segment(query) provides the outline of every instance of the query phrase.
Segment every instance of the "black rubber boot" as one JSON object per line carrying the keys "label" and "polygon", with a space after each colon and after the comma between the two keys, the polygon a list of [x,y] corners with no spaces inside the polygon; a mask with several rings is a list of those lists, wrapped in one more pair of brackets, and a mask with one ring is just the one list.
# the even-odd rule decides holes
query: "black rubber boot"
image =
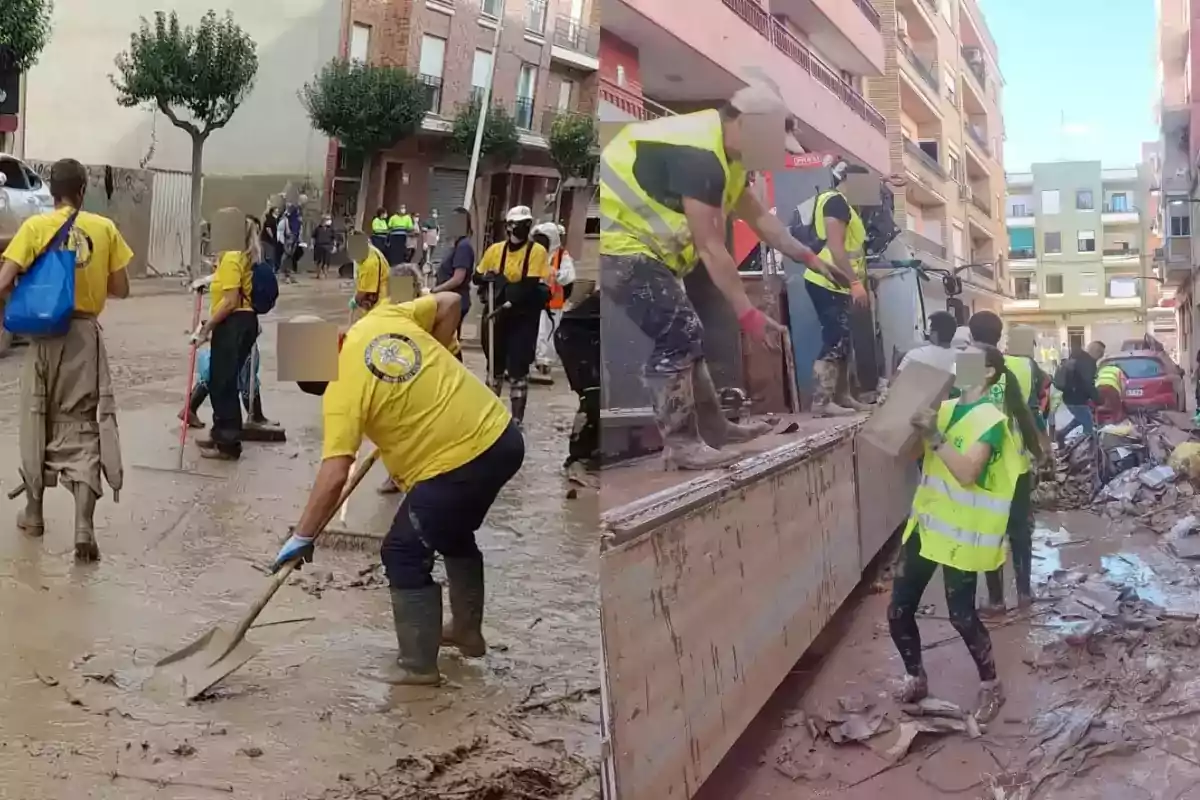
{"label": "black rubber boot", "polygon": [[442,630],[442,644],[455,647],[463,656],[477,658],[486,654],[486,643],[482,633],[482,624],[485,596],[484,566],[482,556],[471,558],[448,558],[444,559],[452,619]]}
{"label": "black rubber boot", "polygon": [[388,682],[400,685],[429,686],[438,685],[441,681],[437,660],[442,630],[442,598],[441,587],[435,583],[418,589],[390,589],[398,648],[398,655],[395,673],[388,678]]}

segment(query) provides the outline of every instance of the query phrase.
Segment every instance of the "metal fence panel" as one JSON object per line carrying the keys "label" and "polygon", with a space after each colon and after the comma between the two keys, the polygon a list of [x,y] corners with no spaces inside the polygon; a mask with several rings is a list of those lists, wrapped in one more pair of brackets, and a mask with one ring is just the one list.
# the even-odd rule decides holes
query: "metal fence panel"
{"label": "metal fence panel", "polygon": [[149,264],[152,270],[162,274],[177,273],[185,270],[190,249],[190,208],[191,174],[186,172],[163,170],[153,170],[153,185],[149,255]]}

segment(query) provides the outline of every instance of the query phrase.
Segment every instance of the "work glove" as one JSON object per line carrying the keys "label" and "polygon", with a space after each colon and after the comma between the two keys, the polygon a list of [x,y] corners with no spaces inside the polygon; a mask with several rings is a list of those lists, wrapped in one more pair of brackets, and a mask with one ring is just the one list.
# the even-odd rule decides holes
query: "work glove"
{"label": "work glove", "polygon": [[203,323],[201,323],[191,334],[188,341],[194,346],[198,346],[208,341],[211,335],[207,332]]}
{"label": "work glove", "polygon": [[214,279],[216,273],[197,279],[190,284],[190,289],[193,291],[201,292],[210,286]]}
{"label": "work glove", "polygon": [[291,561],[299,560],[295,568],[301,570],[303,563],[312,563],[314,552],[314,538],[306,537],[292,533],[287,541],[283,544],[272,565],[272,573],[276,573]]}
{"label": "work glove", "polygon": [[768,317],[760,310],[756,308],[750,308],[737,318],[741,329],[751,340],[772,350],[776,350],[780,347],[779,336],[787,331],[784,327]]}
{"label": "work glove", "polygon": [[866,290],[862,282],[857,280],[850,283],[850,293],[853,303],[857,306],[864,308],[869,306],[869,298]]}
{"label": "work glove", "polygon": [[936,423],[936,411],[932,409],[921,409],[912,415],[911,423],[919,432],[932,449],[937,449],[945,440]]}

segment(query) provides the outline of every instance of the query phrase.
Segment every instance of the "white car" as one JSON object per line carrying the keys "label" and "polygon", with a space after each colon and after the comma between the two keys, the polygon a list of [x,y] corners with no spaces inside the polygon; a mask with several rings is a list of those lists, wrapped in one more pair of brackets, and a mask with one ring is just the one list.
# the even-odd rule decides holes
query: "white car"
{"label": "white car", "polygon": [[[53,201],[47,185],[33,169],[16,157],[0,152],[0,237],[12,236],[26,218],[53,209]],[[0,356],[4,355],[12,346],[12,335],[0,328]],[[4,305],[0,301],[0,315]]]}
{"label": "white car", "polygon": [[14,233],[23,221],[29,217],[53,209],[53,203],[48,186],[31,167],[15,157],[0,152],[0,235]]}

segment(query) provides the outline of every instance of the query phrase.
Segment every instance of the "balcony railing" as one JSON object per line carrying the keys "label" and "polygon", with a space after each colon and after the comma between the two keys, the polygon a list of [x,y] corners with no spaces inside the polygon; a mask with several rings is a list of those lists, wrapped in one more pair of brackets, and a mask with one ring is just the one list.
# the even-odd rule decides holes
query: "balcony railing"
{"label": "balcony railing", "polygon": [[882,30],[881,23],[881,18],[877,9],[875,9],[870,0],[854,0],[855,3],[873,26],[878,30]]}
{"label": "balcony railing", "polygon": [[973,206],[983,213],[990,219],[992,216],[992,207],[986,195],[981,192],[973,191],[971,197],[971,202]]}
{"label": "balcony railing", "polygon": [[971,46],[963,46],[961,50],[963,57],[966,62],[968,69],[974,76],[981,90],[986,84],[986,77],[987,73],[986,64],[984,60],[983,52],[980,48]]}
{"label": "balcony railing", "polygon": [[988,280],[995,280],[995,271],[993,265],[988,263],[972,263],[971,268],[972,272]]}
{"label": "balcony railing", "polygon": [[916,232],[909,230],[906,234],[911,245],[915,248],[943,260],[946,258],[946,247]]}
{"label": "balcony railing", "polygon": [[882,134],[887,132],[885,118],[849,84],[812,56],[809,50],[778,20],[754,0],[721,0],[724,4],[744,21],[756,30],[776,48],[827,88],[857,115]]}
{"label": "balcony railing", "polygon": [[930,87],[934,89],[935,93],[940,92],[940,81],[934,69],[929,65],[925,64],[906,42],[900,41],[900,48],[904,53],[907,59],[918,72]]}
{"label": "balcony railing", "polygon": [[557,46],[594,57],[599,57],[599,33],[597,29],[586,26],[568,15],[559,15],[556,19],[555,24],[553,44]]}
{"label": "balcony railing", "polygon": [[904,137],[904,150],[921,162],[923,166],[930,170],[943,180],[947,178],[947,173],[939,163],[916,143],[906,137]]}
{"label": "balcony railing", "polygon": [[971,139],[987,154],[991,156],[991,150],[987,142],[985,135],[977,129],[974,125],[968,124],[966,128]]}
{"label": "balcony railing", "polygon": [[1140,255],[1140,248],[1136,247],[1128,247],[1124,248],[1104,248],[1102,252],[1104,257],[1131,257]]}
{"label": "balcony railing", "polygon": [[1127,204],[1121,207],[1116,207],[1109,203],[1105,203],[1102,207],[1102,213],[1107,213],[1111,214],[1120,213],[1138,213],[1138,209]]}
{"label": "balcony railing", "polygon": [[547,7],[544,0],[532,0],[527,7],[527,12],[525,24],[527,31],[542,36],[545,34],[546,21],[547,17]]}
{"label": "balcony railing", "polygon": [[502,0],[480,0],[480,9],[483,14],[494,18],[498,18],[501,12]]}
{"label": "balcony railing", "polygon": [[1008,257],[1011,260],[1027,260],[1036,258],[1036,253],[1035,248],[1029,247],[1031,248],[1014,248],[1009,250]]}
{"label": "balcony railing", "polygon": [[674,112],[645,97],[636,94],[604,79],[600,80],[599,99],[610,104],[619,110],[642,121],[674,115]]}
{"label": "balcony railing", "polygon": [[437,114],[441,114],[442,82],[442,78],[438,76],[419,74],[419,81],[424,85],[426,93],[426,104],[425,108],[428,113]]}
{"label": "balcony railing", "polygon": [[524,130],[532,130],[534,121],[534,102],[532,98],[517,98],[514,104],[514,120],[518,128]]}
{"label": "balcony railing", "polygon": [[1191,264],[1192,249],[1190,237],[1169,237],[1166,243],[1166,257],[1168,265]]}

